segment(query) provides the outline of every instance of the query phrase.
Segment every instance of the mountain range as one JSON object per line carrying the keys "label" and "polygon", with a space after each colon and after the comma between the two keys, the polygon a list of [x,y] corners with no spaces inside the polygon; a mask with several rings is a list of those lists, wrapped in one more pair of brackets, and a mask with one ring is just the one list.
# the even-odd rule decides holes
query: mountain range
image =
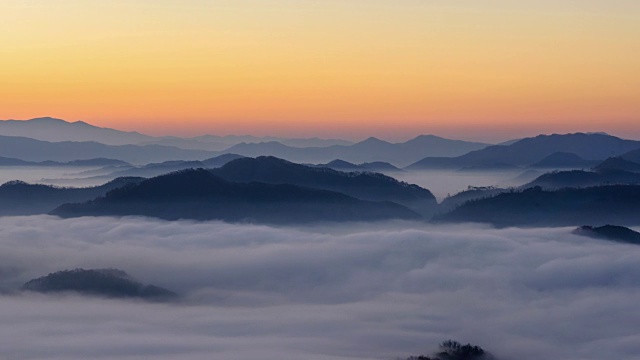
{"label": "mountain range", "polygon": [[62,205],[50,213],[63,217],[96,216],[121,216],[134,215],[155,217],[168,220],[186,219],[203,220],[222,220],[232,222],[248,222],[286,224],[331,221],[370,221],[396,219],[412,220],[422,218],[417,213],[401,205],[391,202],[378,202],[361,200],[338,192],[309,188],[288,184],[277,185],[253,182],[247,183],[234,183],[223,179],[204,169],[191,169],[152,178],[139,183],[110,191],[104,196],[88,202]]}
{"label": "mountain range", "polygon": [[51,118],[38,118],[24,121],[10,120],[0,121],[0,144],[7,142],[8,146],[0,146],[0,156],[30,161],[66,161],[98,157],[114,158],[136,164],[174,160],[200,160],[227,153],[253,157],[268,155],[303,163],[326,163],[336,159],[357,163],[387,162],[397,166],[404,166],[428,156],[458,156],[473,150],[484,148],[489,144],[446,139],[431,135],[423,135],[402,143],[390,143],[373,137],[354,144],[346,140],[324,139],[292,139],[269,137],[235,136],[218,136],[208,135],[191,138],[167,137],[154,137],[137,133],[97,127],[83,122],[67,122],[63,120]]}
{"label": "mountain range", "polygon": [[427,156],[441,156],[445,157],[456,156],[487,147],[488,144],[447,139],[431,135],[422,135],[403,143],[392,143],[372,137],[352,145],[338,145],[327,147],[318,147],[296,148],[278,142],[242,143],[234,146],[224,151],[249,157],[272,156],[295,162],[306,163],[326,163],[338,159],[354,163],[386,162],[399,167],[406,166]]}
{"label": "mountain range", "polygon": [[67,141],[84,142],[94,141],[108,145],[161,145],[193,150],[220,151],[236,144],[244,142],[248,143],[270,141],[278,141],[291,146],[303,147],[314,146],[349,145],[351,141],[336,139],[302,138],[291,139],[287,138],[246,136],[237,136],[233,135],[225,136],[206,135],[189,138],[185,138],[172,136],[156,137],[135,132],[130,132],[96,126],[82,121],[71,122],[51,117],[42,117],[26,120],[0,120],[0,135],[9,136],[26,137],[49,142],[63,142]]}
{"label": "mountain range", "polygon": [[119,160],[134,164],[144,164],[172,160],[203,160],[216,155],[216,153],[199,150],[187,150],[174,147],[155,145],[107,145],[96,142],[76,142],[72,141],[58,142],[42,141],[24,137],[0,136],[0,156],[34,162],[51,161],[64,162],[97,158],[107,158]]}
{"label": "mountain range", "polygon": [[263,156],[256,158],[243,158],[232,161],[219,168],[210,170],[213,174],[231,182],[249,183],[254,182],[273,184],[290,184],[299,186],[339,192],[362,200],[379,201],[391,201],[405,206],[427,217],[433,213],[437,205],[434,195],[428,190],[415,185],[408,184],[382,174],[370,172],[344,172],[322,167],[314,167],[297,164],[275,157]]}
{"label": "mountain range", "polygon": [[[635,156],[634,151],[640,149],[640,141],[626,140],[610,135],[598,133],[576,133],[562,135],[558,134],[548,135],[541,135],[531,138],[525,138],[509,145],[494,145],[456,157],[428,157],[414,163],[406,168],[412,170],[437,169],[457,169],[482,166],[487,167],[497,164],[516,166],[537,166],[544,161],[557,161],[559,157],[575,156],[580,159],[591,161],[603,160],[615,156]],[[549,160],[550,155],[556,158]],[[565,153],[559,156],[558,153]]]}

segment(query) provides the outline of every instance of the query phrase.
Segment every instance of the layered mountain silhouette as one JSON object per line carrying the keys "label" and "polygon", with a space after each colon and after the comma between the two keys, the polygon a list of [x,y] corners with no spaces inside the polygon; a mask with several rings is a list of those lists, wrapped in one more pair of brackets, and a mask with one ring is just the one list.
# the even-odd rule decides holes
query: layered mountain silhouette
{"label": "layered mountain silhouette", "polygon": [[640,164],[626,159],[622,157],[612,157],[607,159],[593,168],[594,171],[602,173],[609,172],[617,171],[632,172],[636,173],[640,172]]}
{"label": "layered mountain silhouette", "polygon": [[84,142],[92,141],[110,145],[160,145],[192,150],[220,151],[242,142],[251,143],[269,141],[278,141],[290,146],[302,147],[317,146],[350,145],[350,141],[335,139],[321,139],[317,138],[295,139],[268,137],[244,136],[224,136],[206,135],[190,138],[184,138],[172,136],[156,137],[134,132],[129,132],[95,126],[82,121],[71,122],[50,117],[43,117],[26,120],[0,120],[0,135],[9,136],[25,137],[50,142],[63,142],[67,141]]}
{"label": "layered mountain silhouette", "polygon": [[396,172],[403,172],[403,170],[390,164],[386,162],[379,161],[366,163],[356,164],[345,161],[340,159],[336,159],[326,164],[319,164],[315,166],[320,167],[324,167],[333,169],[339,171],[353,172],[354,171],[367,171],[384,173],[385,172],[389,173]]}
{"label": "layered mountain silhouette", "polygon": [[395,144],[372,137],[352,145],[338,145],[326,147],[315,147],[299,148],[288,146],[278,142],[242,143],[234,146],[224,151],[252,157],[267,156],[272,156],[300,163],[326,163],[338,159],[353,163],[387,162],[396,166],[405,166],[427,156],[456,156],[488,146],[487,144],[446,139],[431,135],[422,135],[403,143]]}
{"label": "layered mountain silhouette", "polygon": [[499,145],[491,146],[456,157],[451,158],[443,157],[428,157],[414,163],[406,168],[413,170],[436,169],[456,169],[472,167],[481,167],[493,164],[507,164],[517,166],[526,166],[535,165],[541,162],[558,161],[558,153],[570,153],[588,161],[595,160],[603,160],[607,158],[624,154],[628,156],[635,156],[630,151],[640,148],[640,141],[626,140],[600,133],[576,133],[563,135],[541,135],[531,138],[523,139],[509,145]]}
{"label": "layered mountain silhouette", "polygon": [[552,191],[544,190],[540,187],[531,188],[521,191],[514,190],[491,197],[474,200],[464,203],[450,212],[437,216],[437,221],[454,222],[473,222],[488,223],[498,226],[573,226],[587,222],[597,226],[613,223],[625,225],[640,225],[640,185],[611,185],[576,189],[570,188]]}
{"label": "layered mountain silhouette", "polygon": [[573,233],[578,235],[607,240],[618,242],[640,245],[640,233],[626,227],[611,225],[605,225],[600,227],[586,226],[581,226],[574,230]]}
{"label": "layered mountain silhouette", "polygon": [[25,137],[50,142],[62,142],[66,141],[85,142],[91,141],[98,142],[109,145],[118,145],[135,144],[153,139],[153,137],[135,132],[128,132],[107,128],[103,128],[92,125],[82,121],[70,122],[60,119],[48,117],[43,117],[26,120],[0,120],[0,135],[6,136]]}
{"label": "layered mountain silhouette", "polygon": [[169,300],[177,298],[177,294],[169,290],[153,285],[145,285],[139,282],[130,276],[124,271],[116,269],[75,269],[51,273],[45,276],[31,280],[25,283],[22,288],[23,290],[44,293],[50,293],[73,292],[84,295],[98,296],[112,298],[137,298],[156,301],[161,300]]}
{"label": "layered mountain silhouette", "polygon": [[38,166],[71,167],[87,167],[126,166],[130,166],[130,164],[124,161],[115,159],[100,158],[68,161],[64,162],[54,161],[49,160],[40,162],[28,161],[12,158],[0,157],[0,166]]}
{"label": "layered mountain silhouette", "polygon": [[640,164],[635,163],[620,157],[611,157],[593,167],[590,171],[583,170],[557,171],[543,174],[532,181],[522,186],[524,188],[539,186],[546,189],[558,189],[568,187],[578,188],[583,187],[589,187],[601,185],[626,184],[631,185],[640,184]]}
{"label": "layered mountain silhouette", "polygon": [[420,215],[404,206],[391,202],[378,202],[361,200],[338,192],[309,188],[288,184],[268,184],[255,182],[241,183],[230,182],[205,169],[191,169],[160,176],[132,185],[109,191],[106,196],[89,202],[63,205],[54,210],[52,214],[64,217],[93,216],[115,216],[138,215],[154,217],[170,220],[185,219],[288,224],[295,223],[330,221],[369,221],[395,219],[419,219]]}
{"label": "layered mountain silhouette", "polygon": [[187,150],[174,147],[155,145],[107,145],[95,142],[49,142],[23,137],[0,136],[0,156],[34,162],[51,161],[65,162],[98,158],[104,158],[115,159],[135,164],[143,164],[173,160],[200,160],[210,158],[216,153],[198,150]]}
{"label": "layered mountain silhouette", "polygon": [[211,170],[215,175],[232,182],[240,182],[244,183],[257,182],[272,184],[291,184],[306,187],[335,191],[363,200],[378,201],[391,201],[408,207],[428,217],[435,211],[437,204],[435,197],[429,190],[402,182],[388,176],[377,173],[367,172],[354,172],[348,173],[321,167],[314,167],[297,164],[278,158],[265,156],[256,158],[245,158],[232,161],[220,168]]}
{"label": "layered mountain silhouette", "polygon": [[140,143],[142,145],[153,144],[160,145],[173,146],[185,149],[215,151],[223,151],[235,145],[243,143],[277,142],[290,147],[324,147],[338,145],[350,145],[353,143],[346,140],[336,139],[302,138],[257,137],[248,135],[242,136],[230,135],[224,136],[206,135],[191,138],[169,137],[162,137]]}
{"label": "layered mountain silhouette", "polygon": [[571,171],[559,171],[544,174],[527,184],[523,185],[523,188],[529,188],[538,186],[547,189],[576,188],[592,187],[602,185],[612,185],[616,184],[625,185],[631,185],[640,184],[640,173],[635,173],[624,171],[613,170],[603,171],[593,171],[573,170]]}
{"label": "layered mountain silhouette", "polygon": [[94,199],[98,197],[103,196],[109,191],[130,184],[138,183],[144,179],[140,178],[132,178],[119,178],[97,187],[77,188],[65,188],[39,184],[30,184],[20,181],[13,181],[0,185],[0,216],[34,215],[41,214],[46,214],[63,204],[73,202],[82,202]]}
{"label": "layered mountain silhouette", "polygon": [[[133,167],[119,168],[111,172],[101,171],[92,178],[109,179],[120,177],[145,177],[147,178],[181,170],[196,168],[215,168],[220,167],[231,161],[244,157],[236,154],[224,154],[219,156],[199,161],[169,161],[158,163],[153,163],[142,166]],[[91,175],[91,172],[86,173]]]}
{"label": "layered mountain silhouette", "polygon": [[0,120],[0,156],[28,161],[68,161],[100,157],[117,159],[136,164],[144,164],[174,160],[202,160],[217,155],[229,153],[252,157],[268,155],[303,163],[326,163],[335,159],[340,159],[354,163],[366,163],[385,162],[398,166],[405,166],[428,156],[457,156],[486,147],[488,144],[447,139],[431,135],[422,135],[403,143],[392,143],[372,137],[354,144],[344,140],[311,138],[307,139],[292,139],[269,137],[239,136],[220,136],[208,135],[191,138],[169,137],[155,137],[133,132],[128,132],[94,126],[82,121],[70,122],[53,118],[39,118],[28,120]]}

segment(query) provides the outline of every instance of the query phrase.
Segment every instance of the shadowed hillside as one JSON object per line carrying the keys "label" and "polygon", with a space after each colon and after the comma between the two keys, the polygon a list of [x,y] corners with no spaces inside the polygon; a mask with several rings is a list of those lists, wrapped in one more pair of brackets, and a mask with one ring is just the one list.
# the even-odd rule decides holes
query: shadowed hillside
{"label": "shadowed hillside", "polygon": [[470,201],[445,214],[437,216],[437,221],[454,222],[472,222],[489,223],[499,227],[510,226],[575,226],[585,223],[600,225],[615,223],[626,225],[640,225],[640,186],[628,185],[615,185],[575,189],[563,189],[555,191],[548,191],[537,187],[519,191],[506,192],[492,197]]}
{"label": "shadowed hillside", "polygon": [[181,171],[146,180],[138,184],[111,191],[103,198],[80,204],[66,204],[54,210],[52,214],[64,217],[93,216],[115,216],[140,215],[172,220],[180,219],[242,221],[265,223],[299,223],[325,221],[369,221],[395,219],[420,219],[419,215],[405,207],[391,202],[374,202],[360,200],[337,192],[307,188],[286,184],[278,185],[253,182],[247,183],[231,183],[203,169]]}
{"label": "shadowed hillside", "polygon": [[144,180],[141,178],[118,178],[103,185],[95,187],[79,188],[64,188],[47,185],[37,184],[30,184],[19,181],[13,181],[0,185],[0,215],[5,216],[46,214],[64,203],[88,201],[100,196],[104,196],[109,191],[130,184],[134,184]]}
{"label": "shadowed hillside", "polygon": [[398,181],[391,177],[377,173],[367,172],[353,172],[347,173],[325,168],[312,167],[293,163],[273,157],[259,157],[255,159],[246,158],[235,160],[218,169],[211,170],[214,174],[231,182],[257,182],[273,184],[291,184],[300,186],[340,192],[359,199],[375,201],[392,201],[408,207],[426,216],[431,215],[437,206],[435,198],[429,190],[413,185]]}

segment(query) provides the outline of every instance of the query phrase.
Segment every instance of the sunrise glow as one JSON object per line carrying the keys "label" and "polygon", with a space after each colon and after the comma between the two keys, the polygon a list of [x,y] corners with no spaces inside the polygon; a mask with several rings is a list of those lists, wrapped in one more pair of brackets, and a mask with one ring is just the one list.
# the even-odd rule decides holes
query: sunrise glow
{"label": "sunrise glow", "polygon": [[0,3],[0,119],[26,119],[43,115],[156,134],[247,133],[259,135],[306,135],[357,138],[372,135],[400,138],[419,133],[456,134],[458,138],[497,138],[555,131],[603,131],[640,138],[640,4],[635,0],[517,2],[504,0],[480,1],[298,0],[157,0],[153,1],[9,0]]}

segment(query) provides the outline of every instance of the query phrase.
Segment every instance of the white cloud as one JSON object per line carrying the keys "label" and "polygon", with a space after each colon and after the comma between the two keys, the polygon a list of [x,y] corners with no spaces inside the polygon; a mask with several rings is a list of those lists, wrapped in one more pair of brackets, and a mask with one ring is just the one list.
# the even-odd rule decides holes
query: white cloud
{"label": "white cloud", "polygon": [[169,222],[138,218],[85,218],[64,220],[45,216],[0,218],[0,287],[7,292],[29,279],[62,269],[112,267],[124,269],[138,279],[183,293],[187,301],[171,305],[82,298],[70,296],[4,295],[0,309],[0,328],[0,357],[15,359],[138,359],[144,357],[175,359],[393,359],[431,351],[438,342],[450,338],[480,345],[504,359],[532,360],[544,358],[581,359],[635,359],[640,351],[638,304],[640,300],[640,247],[605,242],[571,235],[569,229],[494,229],[477,226],[431,226],[414,223],[394,223],[285,228],[217,223]]}

